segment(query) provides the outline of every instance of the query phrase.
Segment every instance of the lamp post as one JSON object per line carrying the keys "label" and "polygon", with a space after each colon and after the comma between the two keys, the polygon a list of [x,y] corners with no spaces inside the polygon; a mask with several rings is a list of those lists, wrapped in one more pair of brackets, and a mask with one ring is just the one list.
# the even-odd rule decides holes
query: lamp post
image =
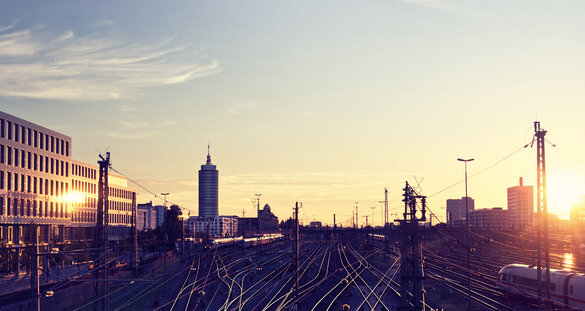
{"label": "lamp post", "polygon": [[466,236],[467,270],[468,300],[468,310],[471,310],[471,297],[470,276],[470,257],[469,234],[469,209],[468,202],[469,200],[468,196],[467,177],[467,163],[472,161],[475,159],[467,159],[457,158],[458,161],[464,162],[465,166],[465,198],[466,220]]}
{"label": "lamp post", "polygon": [[167,195],[171,194],[169,193],[161,193],[162,196],[164,196],[164,206],[166,210],[167,201],[166,196],[167,198]]}
{"label": "lamp post", "polygon": [[259,209],[260,203],[260,196],[262,196],[262,194],[258,193],[256,194],[255,194],[257,202],[257,229],[256,227],[257,234],[260,234],[261,231],[260,228]]}

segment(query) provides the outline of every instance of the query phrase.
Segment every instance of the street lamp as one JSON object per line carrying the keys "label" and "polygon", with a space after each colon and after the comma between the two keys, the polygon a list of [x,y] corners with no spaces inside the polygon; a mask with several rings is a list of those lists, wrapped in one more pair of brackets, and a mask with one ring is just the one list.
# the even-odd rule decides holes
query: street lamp
{"label": "street lamp", "polygon": [[167,195],[171,194],[169,193],[162,193],[160,194],[164,196],[164,206],[166,210],[167,201],[166,196],[167,198]]}
{"label": "street lamp", "polygon": [[470,257],[469,234],[469,208],[468,204],[469,198],[468,198],[467,175],[467,163],[472,161],[475,159],[466,159],[458,158],[457,160],[465,163],[465,198],[466,220],[466,237],[467,259],[467,272],[468,298],[469,310],[471,310],[471,298],[470,277]]}
{"label": "street lamp", "polygon": [[259,234],[261,233],[260,226],[259,212],[260,200],[260,196],[263,194],[257,193],[259,194],[255,194],[257,202],[257,229],[256,227],[257,234]]}

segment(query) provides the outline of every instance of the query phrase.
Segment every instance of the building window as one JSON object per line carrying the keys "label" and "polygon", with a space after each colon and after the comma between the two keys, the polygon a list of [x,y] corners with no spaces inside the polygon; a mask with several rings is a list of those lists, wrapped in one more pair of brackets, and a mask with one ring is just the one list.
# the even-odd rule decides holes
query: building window
{"label": "building window", "polygon": [[35,130],[33,130],[34,136],[34,147],[38,147],[38,132]]}
{"label": "building window", "polygon": [[38,163],[38,158],[37,154],[34,154],[34,170],[36,171],[38,168],[37,161]]}
{"label": "building window", "polygon": [[19,142],[19,125],[15,124],[14,125],[14,140],[15,142]]}
{"label": "building window", "polygon": [[4,171],[0,171],[0,189],[4,189]]}
{"label": "building window", "polygon": [[5,149],[4,145],[0,145],[0,163],[3,164],[5,163]]}
{"label": "building window", "polygon": [[31,176],[27,176],[27,192],[30,193],[31,191]]}
{"label": "building window", "polygon": [[0,137],[3,138],[5,137],[5,123],[4,119],[0,119]]}
{"label": "building window", "polygon": [[26,142],[26,138],[25,136],[26,130],[24,126],[20,126],[21,130],[21,143],[25,144]]}
{"label": "building window", "polygon": [[44,137],[45,135],[45,150],[49,151],[47,150],[49,150],[49,145],[50,139],[49,135],[45,134]]}
{"label": "building window", "polygon": [[15,148],[14,151],[14,166],[18,167],[19,165],[19,150]]}
{"label": "building window", "polygon": [[8,216],[12,215],[11,214],[10,198],[6,198],[6,211]]}
{"label": "building window", "polygon": [[66,156],[69,156],[69,142],[67,141],[65,142],[66,146],[65,148]]}
{"label": "building window", "polygon": [[43,217],[43,202],[41,201],[40,200],[38,204],[39,206],[39,216],[42,217]]}
{"label": "building window", "polygon": [[65,175],[64,170],[64,165],[65,167],[64,162],[65,161],[60,161],[61,169],[60,168],[61,176],[64,176]]}
{"label": "building window", "polygon": [[29,127],[27,130],[27,137],[28,145],[31,146],[32,146],[32,134],[31,136],[32,131]]}
{"label": "building window", "polygon": [[4,215],[4,197],[0,197],[0,216],[3,215]]}
{"label": "building window", "polygon": [[34,177],[34,180],[33,193],[37,194],[38,193],[37,190],[38,189],[37,186],[37,177]]}
{"label": "building window", "polygon": [[35,201],[37,200],[33,201],[33,216],[36,217],[37,215],[37,201]]}
{"label": "building window", "polygon": [[55,159],[55,174],[58,175],[60,174],[59,167],[60,167],[59,162],[61,162],[57,159]]}
{"label": "building window", "polygon": [[27,216],[31,216],[31,204],[30,200],[27,199]]}
{"label": "building window", "polygon": [[45,172],[48,173],[49,171],[49,157],[45,156]]}
{"label": "building window", "polygon": [[32,163],[32,156],[30,152],[27,152],[27,168],[30,169],[32,168],[31,161]]}
{"label": "building window", "polygon": [[40,143],[39,145],[40,149],[44,149],[44,134],[40,132],[39,133],[39,143]]}
{"label": "building window", "polygon": [[50,138],[50,151],[53,152],[55,151],[55,139],[52,135]]}
{"label": "building window", "polygon": [[18,191],[18,185],[19,177],[17,173],[14,173],[14,191]]}
{"label": "building window", "polygon": [[21,192],[25,192],[25,175],[21,175]]}
{"label": "building window", "polygon": [[25,150],[21,150],[21,167],[24,168],[25,168],[26,152]]}
{"label": "building window", "polygon": [[12,173],[8,172],[7,173],[7,190],[12,190]]}
{"label": "building window", "polygon": [[9,121],[7,121],[7,127],[8,135],[7,135],[9,140],[12,140],[12,123]]}

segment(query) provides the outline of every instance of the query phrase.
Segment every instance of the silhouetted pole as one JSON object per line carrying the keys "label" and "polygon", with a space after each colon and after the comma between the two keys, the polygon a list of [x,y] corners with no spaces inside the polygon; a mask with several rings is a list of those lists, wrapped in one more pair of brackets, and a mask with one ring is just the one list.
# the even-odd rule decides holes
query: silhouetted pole
{"label": "silhouetted pole", "polygon": [[[537,294],[538,310],[542,310],[543,307],[547,308],[551,308],[550,297],[550,258],[548,226],[547,196],[546,191],[546,173],[545,150],[545,136],[547,131],[540,129],[540,122],[534,122],[535,135],[537,139],[537,231]],[[545,283],[543,287],[542,264],[542,257],[541,248],[544,247],[545,273]],[[543,302],[542,291],[544,286],[546,293],[546,302]],[[544,241],[542,240],[544,235]]]}
{"label": "silhouetted pole", "polygon": [[356,226],[359,230],[359,224],[358,209],[358,203],[360,202],[355,202],[356,206],[355,204],[355,214]]}
{"label": "silhouetted pole", "polygon": [[[298,310],[298,301],[299,279],[299,245],[299,221],[298,216],[299,202],[296,202],[295,205],[295,273],[295,285],[294,292],[295,302],[296,308],[294,309]],[[302,204],[301,202],[301,206],[302,208]]]}
{"label": "silhouetted pole", "polygon": [[39,241],[39,229],[38,225],[34,224],[31,226],[32,232],[32,241],[33,243],[31,255],[32,262],[31,263],[31,285],[33,306],[32,310],[41,311],[40,296],[40,283],[38,269],[39,271],[39,257],[38,259],[39,247],[38,245]]}
{"label": "silhouetted pole", "polygon": [[466,236],[467,270],[468,299],[468,310],[471,310],[471,296],[470,273],[470,255],[469,234],[469,208],[468,204],[469,198],[468,198],[467,175],[467,162],[473,161],[473,158],[469,159],[464,159],[458,158],[457,160],[465,163],[465,196],[466,218]]}
{"label": "silhouetted pole", "polygon": [[388,215],[388,188],[386,188],[384,189],[385,197],[384,204],[385,222],[384,226],[387,227],[388,227],[389,220]]}
{"label": "silhouetted pole", "polygon": [[138,262],[137,233],[137,213],[136,198],[136,194],[134,191],[132,194],[132,213],[131,236],[132,245],[131,260],[131,268],[134,274],[136,274],[138,266]]}

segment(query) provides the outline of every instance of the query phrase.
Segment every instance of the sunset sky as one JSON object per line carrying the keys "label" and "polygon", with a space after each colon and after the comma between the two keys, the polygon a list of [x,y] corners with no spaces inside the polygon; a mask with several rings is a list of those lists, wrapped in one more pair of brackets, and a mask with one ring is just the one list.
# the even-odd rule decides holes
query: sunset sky
{"label": "sunset sky", "polygon": [[[211,143],[212,159],[220,171],[220,215],[252,215],[251,201],[255,193],[262,193],[261,204],[268,203],[280,219],[290,217],[295,200],[303,201],[302,221],[317,219],[331,224],[333,212],[340,223],[350,218],[353,204],[358,200],[361,215],[379,212],[384,188],[389,186],[391,214],[402,208],[401,193],[405,181],[420,185],[422,194],[431,195],[464,179],[464,166],[457,158],[476,158],[469,165],[469,175],[488,169],[469,180],[469,193],[476,201],[476,208],[506,207],[506,188],[517,185],[521,175],[527,185],[535,185],[536,148],[519,150],[532,139],[534,120],[540,121],[553,145],[546,145],[550,211],[568,219],[570,204],[585,194],[585,32],[585,1],[492,0],[488,1],[436,0],[336,1],[20,1],[3,3],[0,13],[0,110],[73,137],[73,158],[96,164],[98,152],[111,151],[113,167],[155,193],[170,192],[168,200],[197,212],[197,173]],[[429,198],[429,208],[444,220],[446,199],[464,196],[462,183]],[[162,201],[133,184],[141,202]],[[508,159],[488,168],[512,153]]]}

